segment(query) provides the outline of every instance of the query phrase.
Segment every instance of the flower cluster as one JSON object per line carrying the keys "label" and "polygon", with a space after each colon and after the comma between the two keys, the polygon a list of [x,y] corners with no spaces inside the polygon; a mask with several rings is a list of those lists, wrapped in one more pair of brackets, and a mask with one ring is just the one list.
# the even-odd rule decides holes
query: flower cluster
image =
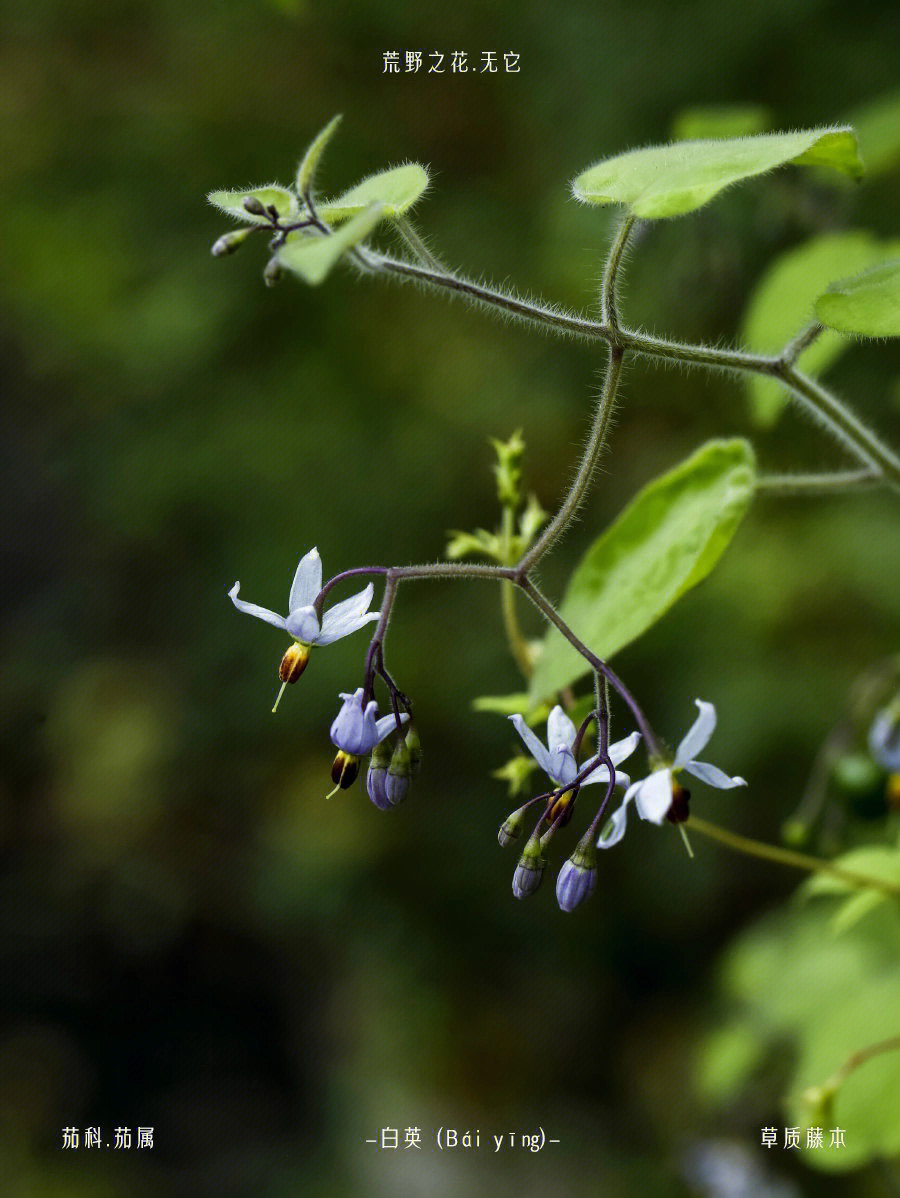
{"label": "flower cluster", "polygon": [[[608,710],[605,700],[577,727],[559,704],[548,713],[545,744],[533,731],[521,713],[509,717],[534,762],[553,784],[550,790],[532,798],[507,817],[497,834],[501,846],[521,838],[530,807],[541,803],[538,819],[527,838],[513,877],[512,890],[517,899],[527,897],[539,888],[547,862],[547,848],[554,834],[571,821],[578,798],[587,787],[600,784],[604,792],[595,815],[557,877],[556,898],[562,910],[571,912],[591,895],[597,882],[598,851],[618,844],[625,834],[628,808],[632,801],[640,818],[658,824],[688,821],[690,794],[677,779],[683,771],[716,788],[746,786],[744,779],[727,775],[717,767],[697,759],[715,730],[716,713],[712,703],[696,700],[699,714],[670,760],[662,754],[639,709],[632,705],[650,749],[651,773],[635,782],[619,768],[634,752],[643,736],[636,730],[617,742],[608,742]],[[239,582],[228,593],[236,608],[287,632],[293,639],[280,664],[281,693],[305,671],[313,647],[334,643],[373,621],[380,621],[367,651],[364,685],[340,694],[341,706],[331,725],[329,735],[337,751],[332,768],[333,789],[327,797],[354,784],[362,757],[370,757],[366,778],[367,795],[379,810],[392,810],[404,800],[421,761],[420,743],[411,722],[409,699],[401,693],[385,667],[382,642],[396,583],[388,582],[382,611],[370,612],[373,584],[323,612],[325,596],[345,575],[338,575],[323,588],[321,559],[315,547],[300,559],[290,591],[287,616],[239,599]],[[894,709],[880,713],[871,731],[872,748],[891,762],[896,761],[898,720]],[[391,711],[381,716],[373,691],[379,676],[389,691]],[[597,836],[616,786],[625,789],[623,800]],[[578,764],[583,744],[592,724],[596,724],[597,747]]]}
{"label": "flower cluster", "polygon": [[[373,754],[366,785],[371,799],[379,808],[390,809],[406,797],[410,777],[415,771],[421,757],[414,731],[405,728],[410,719],[408,712],[401,713],[396,700],[403,699],[382,667],[395,707],[391,714],[378,718],[378,705],[371,693],[374,676],[367,676],[366,686],[341,695],[342,705],[330,728],[330,738],[338,750],[332,768],[333,792],[350,787],[357,777],[360,757]],[[284,654],[278,671],[282,684],[273,712],[287,684],[296,682],[308,664],[311,647],[328,645],[349,635],[370,622],[380,618],[381,613],[368,611],[375,590],[370,582],[362,591],[321,613],[322,563],[316,547],[300,558],[290,591],[287,617],[239,598],[240,582],[236,582],[228,594],[237,609],[287,631],[295,641]],[[385,743],[396,730],[397,744],[391,752]]]}
{"label": "flower cluster", "polygon": [[[670,762],[654,759],[655,769],[645,778],[632,784],[628,775],[615,768],[633,753],[641,737],[638,732],[608,746],[604,761],[599,754],[579,769],[577,758],[581,734],[560,706],[555,706],[548,717],[546,746],[539,740],[520,713],[509,717],[535,760],[558,789],[530,800],[504,820],[497,837],[503,846],[520,837],[528,808],[544,799],[545,805],[520,857],[513,879],[513,893],[521,899],[539,888],[546,862],[545,849],[554,832],[569,821],[581,788],[594,783],[604,783],[608,791],[586,833],[561,869],[557,879],[556,896],[561,909],[570,913],[593,893],[597,872],[596,848],[607,849],[620,842],[625,833],[628,805],[633,801],[640,817],[655,823],[682,823],[688,819],[690,794],[675,778],[683,769],[714,788],[729,788],[746,785],[743,778],[729,776],[717,767],[694,759],[710,740],[717,720],[714,705],[697,699],[699,715]],[[608,821],[608,829],[595,841],[597,830],[614,786],[627,787],[621,804]],[[586,723],[600,715],[595,711]]]}
{"label": "flower cluster", "polygon": [[531,755],[556,788],[548,794],[537,796],[509,816],[500,829],[498,839],[503,846],[520,837],[528,808],[542,800],[546,801],[537,823],[526,843],[514,874],[512,888],[516,898],[523,898],[535,892],[541,883],[546,862],[545,849],[556,830],[570,821],[581,788],[602,782],[606,793],[595,821],[560,871],[557,882],[557,898],[562,910],[571,911],[592,893],[596,878],[596,854],[592,840],[596,823],[615,785],[628,785],[631,779],[616,767],[634,752],[641,735],[636,732],[608,747],[603,761],[598,755],[579,770],[577,755],[587,725],[596,713],[578,730],[559,704],[550,711],[547,723],[547,745],[542,743],[520,713],[509,717]]}

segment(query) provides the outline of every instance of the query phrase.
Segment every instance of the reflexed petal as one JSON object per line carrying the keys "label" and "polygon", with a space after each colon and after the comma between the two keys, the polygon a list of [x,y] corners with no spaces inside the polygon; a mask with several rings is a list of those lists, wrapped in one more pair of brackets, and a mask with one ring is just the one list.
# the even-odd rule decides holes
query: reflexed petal
{"label": "reflexed petal", "polygon": [[711,764],[695,761],[688,761],[682,768],[693,775],[711,786],[724,789],[747,785],[746,781],[739,777],[730,777],[717,767]]}
{"label": "reflexed petal", "polygon": [[[603,784],[608,784],[609,778],[609,773],[606,765],[600,764],[584,779],[580,785],[586,785],[598,783]],[[627,788],[631,782],[629,775],[618,769],[615,769],[615,785]]]}
{"label": "reflexed petal", "polygon": [[567,785],[573,781],[578,772],[578,767],[572,750],[564,745],[560,745],[555,751],[549,754],[550,761],[552,766],[552,771],[548,771],[553,780],[562,785]]}
{"label": "reflexed petal", "polygon": [[323,630],[327,628],[330,622],[334,620],[343,620],[347,615],[356,616],[361,615],[367,611],[371,602],[374,591],[374,585],[370,582],[362,591],[336,604],[323,614]]}
{"label": "reflexed petal", "polygon": [[550,755],[533,731],[529,728],[522,715],[514,714],[508,716],[531,754],[548,776],[553,776]]}
{"label": "reflexed petal", "polygon": [[[581,783],[582,786],[598,783],[608,783],[609,779],[609,771],[606,765],[601,763],[594,768]],[[618,783],[620,776],[616,770],[616,778]]]}
{"label": "reflexed petal", "polygon": [[573,722],[565,713],[561,706],[557,705],[550,712],[547,724],[547,741],[548,749],[551,754],[561,745],[571,749],[574,743],[577,732]]}
{"label": "reflexed petal", "polygon": [[366,624],[379,618],[380,612],[372,612],[361,615],[348,614],[337,620],[329,620],[330,612],[326,612],[323,618],[322,632],[318,636],[316,643],[320,645],[327,645],[355,632]]}
{"label": "reflexed petal", "polygon": [[313,604],[321,588],[322,574],[322,565],[318,550],[314,547],[299,562],[291,588],[289,600],[290,611]]}
{"label": "reflexed petal", "polygon": [[237,609],[242,612],[264,620],[274,626],[284,629],[286,625],[285,618],[270,610],[242,600],[238,598],[240,583],[236,582],[228,594]]}
{"label": "reflexed petal", "polygon": [[[627,737],[610,745],[608,752],[613,765],[616,766],[632,754],[642,736],[639,732],[634,732]],[[608,783],[609,775],[607,765],[599,764],[584,780],[582,785],[597,783]],[[629,776],[616,769],[616,785],[628,786],[630,782]]]}
{"label": "reflexed petal", "polygon": [[306,644],[319,643],[320,638],[319,623],[313,605],[310,605],[292,610],[285,623],[288,632],[299,641]]}
{"label": "reflexed petal", "polygon": [[635,730],[627,737],[610,745],[608,752],[614,766],[625,760],[633,753],[641,738],[641,734]]}
{"label": "reflexed petal", "polygon": [[677,748],[674,766],[683,766],[705,747],[710,739],[716,726],[716,712],[713,704],[697,699],[696,704],[699,709],[699,715]]}
{"label": "reflexed petal", "polygon": [[658,824],[662,823],[672,803],[672,776],[669,768],[654,772],[642,781],[636,784],[635,795],[635,804],[641,818]]}
{"label": "reflexed petal", "polygon": [[[374,743],[379,743],[387,737],[396,726],[395,714],[391,713],[378,719],[374,726],[377,739]],[[405,724],[409,718],[408,714],[401,712],[400,719],[401,724]]]}
{"label": "reflexed petal", "polygon": [[627,820],[627,807],[635,795],[641,783],[636,783],[627,790],[620,807],[613,813],[610,822],[610,829],[608,834],[605,838],[601,836],[597,843],[597,848],[606,849],[612,847],[620,842],[625,833]]}

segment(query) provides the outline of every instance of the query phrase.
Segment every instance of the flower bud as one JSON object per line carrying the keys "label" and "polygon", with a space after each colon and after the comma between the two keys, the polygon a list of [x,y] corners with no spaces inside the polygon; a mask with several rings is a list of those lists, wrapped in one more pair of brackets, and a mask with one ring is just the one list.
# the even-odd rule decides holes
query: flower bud
{"label": "flower bud", "polygon": [[266,217],[268,214],[266,209],[259,199],[251,195],[247,195],[243,201],[243,206],[246,211],[254,215]]}
{"label": "flower bud", "polygon": [[873,756],[883,767],[892,772],[900,771],[900,704],[895,702],[891,707],[884,709],[877,714],[870,728],[868,739],[869,747]]}
{"label": "flower bud", "polygon": [[410,725],[407,730],[406,735],[406,747],[409,753],[410,777],[416,777],[420,771],[423,754],[421,743],[417,731],[414,726]]}
{"label": "flower bud", "polygon": [[569,859],[564,863],[557,878],[556,895],[560,908],[566,912],[571,912],[593,894],[597,873],[597,855],[590,837],[586,837],[580,843]]}
{"label": "flower bud", "polygon": [[358,774],[359,757],[341,750],[336,755],[332,767],[331,776],[336,788],[347,789],[353,784]]}
{"label": "flower bud", "polygon": [[282,269],[278,259],[273,257],[268,262],[264,270],[263,275],[266,286],[271,287],[275,285],[280,279],[282,275]]}
{"label": "flower bud", "polygon": [[385,793],[391,805],[397,805],[405,799],[408,793],[411,770],[410,752],[405,740],[400,738],[393,752],[385,781]]}
{"label": "flower bud", "polygon": [[536,891],[540,885],[546,863],[546,859],[541,852],[541,842],[539,837],[532,835],[527,843],[518,863],[514,876],[512,886],[514,896],[520,899],[528,896]]}
{"label": "flower bud", "polygon": [[525,820],[526,807],[523,806],[509,815],[501,826],[498,832],[498,841],[501,847],[505,847],[520,837]]}
{"label": "flower bud", "polygon": [[386,785],[387,772],[391,759],[391,753],[386,742],[382,741],[373,749],[367,774],[366,783],[367,792],[370,799],[380,810],[390,810],[392,805],[386,792]]}
{"label": "flower bud", "polygon": [[229,255],[237,250],[256,228],[255,226],[247,227],[224,234],[216,240],[211,248],[212,255],[217,257]]}
{"label": "flower bud", "polygon": [[285,652],[279,667],[279,679],[285,683],[295,683],[304,671],[308,663],[310,652],[310,645],[296,642]]}

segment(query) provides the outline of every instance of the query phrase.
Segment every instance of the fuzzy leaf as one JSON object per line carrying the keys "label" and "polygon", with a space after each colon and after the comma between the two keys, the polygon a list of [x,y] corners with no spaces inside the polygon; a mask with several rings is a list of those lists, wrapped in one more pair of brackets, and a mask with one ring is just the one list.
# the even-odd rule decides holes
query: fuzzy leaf
{"label": "fuzzy leaf", "polygon": [[626,203],[636,217],[661,218],[681,215],[701,207],[730,185],[789,163],[834,167],[857,179],[863,173],[853,129],[842,127],[717,140],[685,141],[630,151],[595,164],[576,178],[572,186],[575,198],[594,204]]}
{"label": "fuzzy leaf", "polygon": [[330,223],[336,223],[348,219],[375,202],[382,206],[385,216],[391,217],[403,214],[421,197],[429,183],[428,173],[420,164],[411,163],[375,174],[363,180],[337,199],[319,205],[318,214]]}
{"label": "fuzzy leaf", "polygon": [[816,314],[822,323],[843,333],[869,337],[900,337],[900,258],[889,262],[882,262],[850,278],[832,284],[816,303]]}
{"label": "fuzzy leaf", "polygon": [[320,159],[328,143],[331,139],[342,119],[342,115],[338,114],[320,131],[307,149],[298,167],[295,184],[297,193],[302,196],[311,188]]}
{"label": "fuzzy leaf", "polygon": [[[832,280],[856,270],[861,270],[900,251],[900,240],[882,243],[871,233],[861,230],[849,230],[819,236],[783,254],[766,269],[754,288],[745,313],[741,341],[749,350],[766,353],[779,353],[791,336],[815,319],[815,302]],[[786,391],[776,380],[760,375],[747,375],[746,383],[754,421],[760,427],[772,427],[789,401]],[[850,341],[836,333],[829,331],[820,335],[797,361],[807,374],[819,375],[849,347]]]}

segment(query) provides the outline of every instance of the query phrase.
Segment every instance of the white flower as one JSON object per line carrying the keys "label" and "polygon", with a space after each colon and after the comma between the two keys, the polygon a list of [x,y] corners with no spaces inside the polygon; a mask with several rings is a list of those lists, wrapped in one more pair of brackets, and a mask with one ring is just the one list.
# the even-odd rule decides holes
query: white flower
{"label": "white flower", "polygon": [[[547,748],[529,727],[521,714],[509,715],[510,719],[531,754],[551,780],[558,786],[566,786],[573,782],[579,771],[573,750],[577,733],[574,724],[558,704],[550,712],[547,724]],[[609,746],[608,754],[615,767],[633,752],[640,738],[639,732],[633,732],[630,736]],[[579,786],[600,783],[608,784],[609,772],[606,765],[600,764],[580,782]],[[628,787],[630,780],[629,776],[616,770],[616,783]]]}
{"label": "white flower", "polygon": [[264,620],[274,626],[285,630],[300,644],[306,646],[330,644],[354,632],[367,623],[379,618],[380,612],[368,612],[374,590],[373,584],[369,583],[361,592],[338,603],[322,615],[321,623],[315,611],[314,602],[322,587],[322,565],[317,549],[313,547],[299,562],[289,596],[289,612],[286,618],[263,607],[238,599],[240,583],[236,582],[228,593],[238,610]]}
{"label": "white flower", "polygon": [[634,799],[639,817],[661,825],[673,804],[673,772],[684,770],[711,786],[724,789],[747,785],[741,777],[730,777],[716,766],[695,760],[694,755],[704,749],[711,737],[716,725],[716,712],[713,704],[697,699],[699,715],[679,745],[672,763],[653,772],[646,778],[636,782],[628,788],[621,805],[612,816],[610,834],[598,841],[598,848],[608,848],[618,843],[625,833],[628,804]]}

